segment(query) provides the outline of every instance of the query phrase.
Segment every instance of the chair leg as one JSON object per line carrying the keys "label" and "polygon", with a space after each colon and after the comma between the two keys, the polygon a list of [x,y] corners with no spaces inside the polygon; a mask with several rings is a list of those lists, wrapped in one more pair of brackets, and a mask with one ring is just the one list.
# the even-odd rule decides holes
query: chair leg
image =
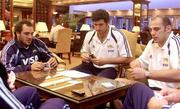
{"label": "chair leg", "polygon": [[72,56],[74,56],[74,52],[72,52]]}
{"label": "chair leg", "polygon": [[72,52],[68,53],[68,56],[69,64],[71,64],[71,53]]}

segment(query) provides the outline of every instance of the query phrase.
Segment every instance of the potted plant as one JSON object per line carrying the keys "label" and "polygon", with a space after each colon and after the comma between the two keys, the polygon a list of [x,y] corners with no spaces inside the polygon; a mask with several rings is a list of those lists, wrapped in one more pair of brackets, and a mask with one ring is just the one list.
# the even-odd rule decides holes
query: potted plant
{"label": "potted plant", "polygon": [[85,17],[84,15],[80,14],[64,14],[64,16],[63,14],[61,18],[59,18],[58,22],[59,24],[63,24],[64,27],[68,27],[72,29],[74,30],[72,31],[76,30],[76,28],[78,24],[78,23],[81,19]]}

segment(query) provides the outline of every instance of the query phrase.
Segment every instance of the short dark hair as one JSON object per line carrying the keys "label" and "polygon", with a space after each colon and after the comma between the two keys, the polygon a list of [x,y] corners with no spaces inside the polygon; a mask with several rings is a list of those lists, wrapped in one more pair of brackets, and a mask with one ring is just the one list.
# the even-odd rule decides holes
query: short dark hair
{"label": "short dark hair", "polygon": [[172,24],[170,20],[167,16],[160,16],[158,15],[152,18],[152,20],[153,20],[157,18],[160,18],[161,19],[164,26],[168,26],[168,25],[172,26]]}
{"label": "short dark hair", "polygon": [[20,32],[18,33],[22,32],[22,27],[24,24],[30,27],[34,26],[33,25],[30,21],[26,20],[23,20],[19,22],[15,25],[14,30],[15,38],[16,36],[16,32]]}
{"label": "short dark hair", "polygon": [[106,10],[100,9],[97,10],[92,13],[92,21],[104,20],[107,24],[109,21],[109,14]]}

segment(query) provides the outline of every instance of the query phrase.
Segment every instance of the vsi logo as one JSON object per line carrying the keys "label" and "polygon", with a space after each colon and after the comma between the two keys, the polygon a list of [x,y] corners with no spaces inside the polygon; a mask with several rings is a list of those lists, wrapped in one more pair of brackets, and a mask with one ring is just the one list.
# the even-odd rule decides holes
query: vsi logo
{"label": "vsi logo", "polygon": [[24,59],[22,60],[24,65],[27,65],[28,63],[32,64],[36,61],[38,60],[38,56],[36,55],[34,56],[33,56],[29,58]]}

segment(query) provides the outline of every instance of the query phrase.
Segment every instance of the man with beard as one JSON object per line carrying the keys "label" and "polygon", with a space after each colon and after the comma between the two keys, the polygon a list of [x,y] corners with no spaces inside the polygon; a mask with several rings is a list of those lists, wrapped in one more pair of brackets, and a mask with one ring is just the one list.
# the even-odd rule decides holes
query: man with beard
{"label": "man with beard", "polygon": [[2,55],[1,60],[8,72],[11,71],[18,72],[32,70],[40,70],[44,69],[45,65],[45,63],[48,63],[50,66],[52,68],[57,66],[57,62],[56,60],[48,50],[48,49],[44,43],[40,40],[34,37],[33,36],[33,32],[34,32],[32,23],[26,20],[22,21],[21,21],[16,24],[14,30],[15,35],[14,39],[7,43],[3,49],[2,51]]}

